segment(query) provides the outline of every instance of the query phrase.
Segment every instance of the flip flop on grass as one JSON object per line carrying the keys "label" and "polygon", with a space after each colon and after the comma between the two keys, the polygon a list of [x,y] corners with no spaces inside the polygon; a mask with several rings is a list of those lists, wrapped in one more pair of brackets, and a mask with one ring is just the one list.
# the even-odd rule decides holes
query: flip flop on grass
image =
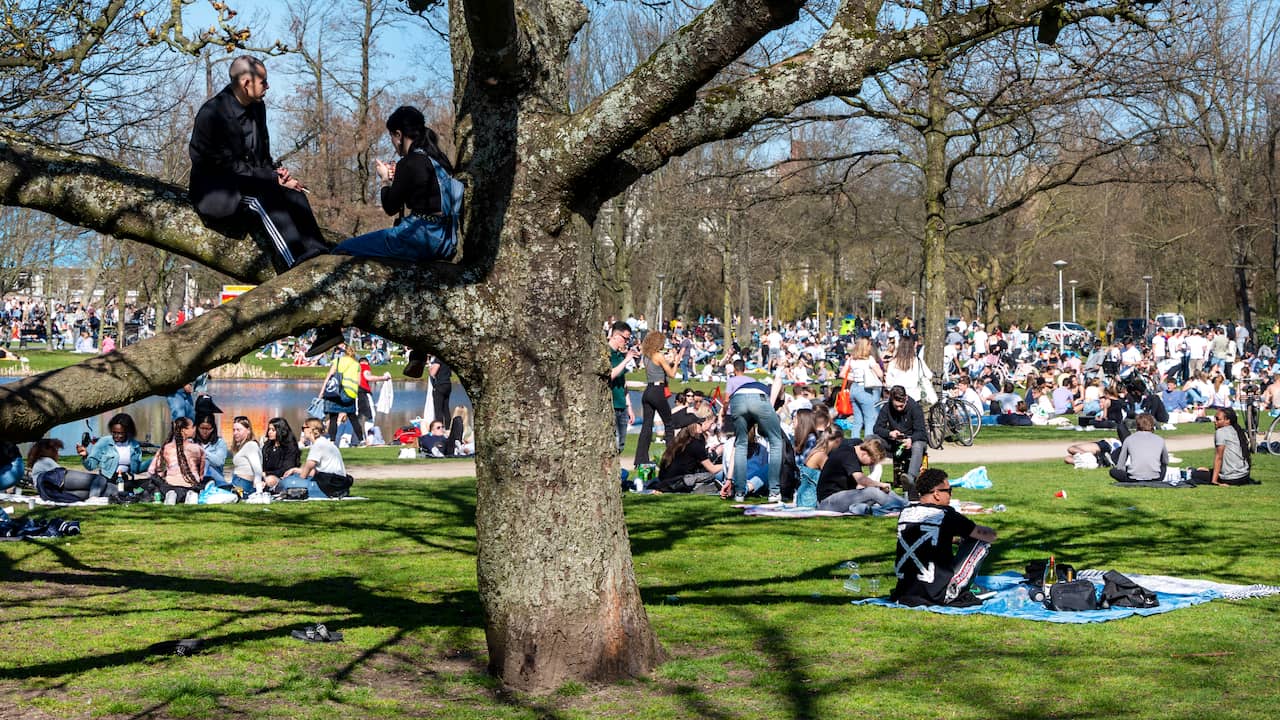
{"label": "flip flop on grass", "polygon": [[340,642],[343,638],[342,632],[330,631],[322,624],[308,625],[304,630],[292,630],[291,637],[308,642]]}

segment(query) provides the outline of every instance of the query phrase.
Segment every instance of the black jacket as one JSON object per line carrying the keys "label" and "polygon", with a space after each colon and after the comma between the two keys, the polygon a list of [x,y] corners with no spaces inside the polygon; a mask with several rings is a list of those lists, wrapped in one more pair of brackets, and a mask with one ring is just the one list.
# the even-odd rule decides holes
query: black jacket
{"label": "black jacket", "polygon": [[390,185],[381,188],[380,199],[384,211],[389,215],[395,215],[403,211],[419,215],[437,215],[441,213],[440,187],[434,168],[426,150],[416,148],[397,162],[394,179]]}
{"label": "black jacket", "polygon": [[[190,198],[198,213],[206,218],[228,218],[238,211],[242,192],[246,186],[260,182],[277,183],[275,165],[271,156],[265,105],[259,101],[247,107],[240,104],[232,92],[232,85],[228,86],[204,103],[197,113],[189,146],[189,153],[192,164],[190,183]],[[252,148],[247,142],[247,133],[257,138]]]}
{"label": "black jacket", "polygon": [[918,403],[907,397],[907,403],[901,414],[894,412],[892,400],[886,401],[879,414],[873,428],[874,434],[893,444],[889,439],[891,430],[898,430],[914,442],[927,442],[927,430],[922,409]]}

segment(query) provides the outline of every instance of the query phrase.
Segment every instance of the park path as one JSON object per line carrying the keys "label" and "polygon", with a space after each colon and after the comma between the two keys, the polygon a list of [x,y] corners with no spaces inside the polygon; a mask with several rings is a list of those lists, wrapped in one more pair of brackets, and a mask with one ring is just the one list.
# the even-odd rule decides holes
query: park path
{"label": "park path", "polygon": [[[930,450],[930,460],[935,463],[974,465],[1004,462],[1022,462],[1059,459],[1065,456],[1067,447],[1072,444],[1113,437],[1113,433],[1046,431],[1055,433],[1051,440],[1011,442],[964,447],[948,443],[943,450]],[[475,466],[472,460],[435,460],[408,460],[402,463],[378,465],[347,465],[347,471],[357,479],[388,479],[409,477],[435,479],[475,476]],[[1213,434],[1204,434],[1167,438],[1166,442],[1171,452],[1212,449]],[[622,458],[622,467],[630,469],[633,462],[628,458]]]}

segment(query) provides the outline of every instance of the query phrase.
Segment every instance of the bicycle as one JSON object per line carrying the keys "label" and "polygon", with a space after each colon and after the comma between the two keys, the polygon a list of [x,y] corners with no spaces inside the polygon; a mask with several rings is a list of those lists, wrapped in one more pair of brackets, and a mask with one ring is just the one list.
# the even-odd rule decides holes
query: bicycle
{"label": "bicycle", "polygon": [[942,384],[938,402],[930,406],[926,414],[927,435],[929,447],[940,450],[946,441],[954,442],[964,446],[971,446],[981,427],[981,414],[967,402],[950,394],[956,385],[952,382],[946,382]]}
{"label": "bicycle", "polygon": [[[1250,453],[1257,453],[1260,447],[1264,453],[1272,453],[1276,450],[1280,450],[1280,410],[1268,410],[1261,405],[1258,385],[1247,385],[1242,388],[1242,409],[1239,415]],[[1266,422],[1266,430],[1261,429]],[[1271,420],[1267,424],[1267,416]]]}

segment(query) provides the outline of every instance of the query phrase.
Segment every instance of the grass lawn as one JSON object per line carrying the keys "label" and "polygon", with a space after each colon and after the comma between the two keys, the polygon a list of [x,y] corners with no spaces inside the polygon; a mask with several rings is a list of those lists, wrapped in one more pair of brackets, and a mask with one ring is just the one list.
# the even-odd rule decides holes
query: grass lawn
{"label": "grass lawn", "polygon": [[[546,697],[504,693],[484,674],[485,650],[474,568],[474,488],[469,480],[365,482],[356,488],[369,502],[183,507],[142,506],[60,510],[57,514],[82,520],[84,535],[70,539],[0,544],[0,591],[4,641],[0,648],[0,717],[391,718],[934,718],[1273,717],[1280,653],[1275,627],[1280,598],[1210,603],[1164,615],[1092,625],[1052,625],[981,616],[953,617],[848,604],[837,565],[851,559],[890,586],[894,526],[892,519],[745,519],[716,498],[627,495],[625,502],[639,581],[647,608],[670,658],[649,678],[606,687],[571,684]],[[1081,472],[1055,462],[991,465],[992,491],[958,491],[957,497],[1010,508],[982,520],[1001,534],[987,571],[1015,570],[1049,552],[1079,568],[1096,567],[1248,583],[1279,583],[1274,548],[1280,540],[1280,460],[1263,455],[1254,467],[1264,486],[1181,490],[1119,489],[1101,471]],[[148,645],[182,637],[206,637],[209,649],[195,659],[150,655]],[[343,644],[308,644],[288,638],[288,631],[318,619],[347,634]],[[1188,462],[1205,463],[1209,452],[1183,453]]]}

